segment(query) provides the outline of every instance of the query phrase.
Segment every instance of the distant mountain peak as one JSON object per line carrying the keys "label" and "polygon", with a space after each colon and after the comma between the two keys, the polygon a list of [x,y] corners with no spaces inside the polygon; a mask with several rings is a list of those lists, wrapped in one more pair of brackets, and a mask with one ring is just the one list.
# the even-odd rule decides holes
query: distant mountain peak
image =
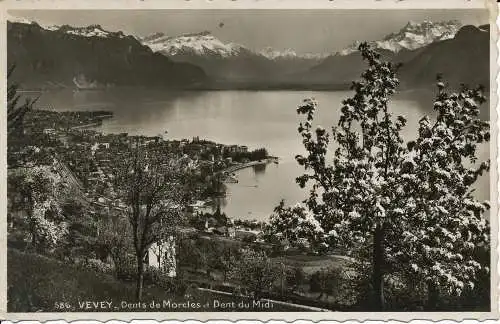
{"label": "distant mountain peak", "polygon": [[202,31],[202,32],[183,34],[178,36],[168,36],[163,33],[157,33],[141,38],[140,41],[145,45],[149,47],[156,52],[160,52],[168,56],[184,55],[207,56],[214,56],[226,58],[233,57],[243,54],[247,55],[251,54],[272,60],[283,59],[287,60],[300,59],[320,59],[330,55],[325,53],[318,54],[314,53],[305,53],[307,54],[298,53],[292,49],[277,50],[271,47],[267,47],[259,51],[254,51],[240,44],[231,42],[224,42],[219,39],[209,31]]}
{"label": "distant mountain peak", "polygon": [[136,38],[142,42],[145,42],[153,40],[164,37],[166,37],[166,35],[162,32],[155,32],[155,33],[142,37],[138,37]]}
{"label": "distant mountain peak", "polygon": [[[406,25],[397,32],[386,35],[383,39],[369,42],[371,46],[377,49],[384,49],[396,53],[404,49],[413,50],[430,44],[437,41],[453,38],[460,28],[462,26],[460,22],[456,20],[437,22],[432,22],[428,20],[420,22],[409,21]],[[358,41],[338,53],[341,55],[347,55],[351,53],[356,52],[360,42]]]}
{"label": "distant mountain peak", "polygon": [[74,27],[67,25],[59,26],[54,30],[46,30],[46,26],[25,21],[16,20],[8,22],[7,35],[7,61],[9,65],[17,63],[16,78],[23,81],[23,86],[41,88],[66,87],[74,87],[75,80],[82,84],[78,77],[83,75],[88,82],[82,87],[105,86],[134,86],[189,87],[206,81],[206,74],[200,67],[186,63],[180,64],[160,55],[156,55],[147,47],[142,45],[135,39],[120,32],[111,32],[96,24],[83,27]]}
{"label": "distant mountain peak", "polygon": [[121,31],[115,32],[106,31],[102,26],[98,24],[94,24],[87,26],[81,27],[77,27],[71,26],[67,24],[61,26],[53,25],[43,25],[37,22],[28,20],[28,19],[17,17],[12,16],[8,16],[7,21],[14,23],[26,24],[39,26],[42,29],[50,31],[59,31],[64,33],[69,34],[86,37],[99,37],[106,38],[112,36],[121,38],[126,36]]}
{"label": "distant mountain peak", "polygon": [[51,30],[51,31],[59,29],[61,27],[54,25],[43,25],[35,21],[30,20],[22,17],[18,17],[10,15],[7,15],[7,21],[12,23],[16,23],[30,25],[34,25],[46,30]]}
{"label": "distant mountain peak", "polygon": [[271,60],[280,59],[321,59],[327,57],[330,53],[298,53],[292,49],[289,48],[281,51],[275,49],[271,47],[267,47],[259,52],[259,54],[266,57]]}
{"label": "distant mountain peak", "polygon": [[35,22],[22,17],[13,16],[8,14],[7,17],[7,21],[8,21],[12,23],[31,24],[36,24]]}
{"label": "distant mountain peak", "polygon": [[184,54],[203,56],[209,55],[212,56],[226,57],[237,56],[243,51],[247,50],[245,47],[239,44],[229,42],[225,43],[217,38],[209,31],[201,31],[203,32],[192,33],[175,36],[167,36],[163,33],[156,33],[145,37],[141,39],[142,43],[150,48],[155,52],[160,52],[168,56],[172,56]]}
{"label": "distant mountain peak", "polygon": [[212,36],[212,35],[211,31],[206,30],[204,31],[192,33],[183,34],[183,35],[177,37],[192,37],[201,36],[199,37],[208,36]]}

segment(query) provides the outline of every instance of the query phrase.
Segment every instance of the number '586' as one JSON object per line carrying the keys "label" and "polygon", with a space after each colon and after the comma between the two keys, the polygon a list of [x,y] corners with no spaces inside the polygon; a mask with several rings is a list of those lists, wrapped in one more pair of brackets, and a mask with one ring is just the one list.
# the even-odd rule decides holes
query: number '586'
{"label": "number '586'", "polygon": [[71,305],[67,302],[55,302],[54,306],[55,308],[56,309],[60,309],[58,310],[65,309],[70,309],[71,307]]}

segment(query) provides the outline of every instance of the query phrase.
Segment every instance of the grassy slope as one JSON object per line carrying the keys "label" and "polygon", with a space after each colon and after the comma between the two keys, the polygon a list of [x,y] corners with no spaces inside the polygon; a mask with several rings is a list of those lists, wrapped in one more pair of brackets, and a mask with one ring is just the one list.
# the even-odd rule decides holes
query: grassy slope
{"label": "grassy slope", "polygon": [[[56,260],[35,254],[24,253],[14,249],[8,249],[8,312],[62,311],[55,307],[56,303],[64,302],[72,306],[65,311],[80,312],[87,310],[79,307],[79,302],[89,301],[91,302],[104,301],[113,303],[113,308],[105,311],[151,311],[151,309],[125,309],[121,307],[122,302],[135,303],[135,284],[118,281],[112,276],[88,270],[83,270]],[[194,291],[191,302],[202,304],[201,309],[164,308],[156,309],[152,311],[245,311],[241,309],[231,307],[227,308],[214,308],[214,300],[224,303],[231,302],[239,303],[243,299],[231,296],[213,295],[208,292]],[[165,301],[184,303],[188,301],[184,296],[175,296],[157,287],[145,287],[143,300],[148,304],[153,300],[161,304]],[[273,305],[272,309],[260,308],[244,309],[248,311],[305,311],[291,306],[283,305]],[[245,300],[247,304],[253,301]]]}

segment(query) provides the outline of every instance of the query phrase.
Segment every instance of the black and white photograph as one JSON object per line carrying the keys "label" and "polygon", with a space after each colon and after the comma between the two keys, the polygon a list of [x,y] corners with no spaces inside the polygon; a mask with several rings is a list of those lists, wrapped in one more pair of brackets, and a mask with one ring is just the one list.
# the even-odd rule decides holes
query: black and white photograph
{"label": "black and white photograph", "polygon": [[460,312],[497,313],[495,294],[497,228],[496,129],[496,85],[490,74],[496,28],[491,8],[367,8],[344,9],[216,9],[155,9],[99,8],[59,9],[9,9],[4,11],[6,124],[6,235],[6,312],[11,313],[166,312],[415,312]]}

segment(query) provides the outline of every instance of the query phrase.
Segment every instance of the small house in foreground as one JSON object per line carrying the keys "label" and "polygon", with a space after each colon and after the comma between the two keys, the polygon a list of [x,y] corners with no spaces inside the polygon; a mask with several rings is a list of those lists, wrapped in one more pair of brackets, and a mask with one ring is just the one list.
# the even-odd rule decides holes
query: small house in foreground
{"label": "small house in foreground", "polygon": [[145,261],[147,266],[153,267],[158,269],[170,277],[176,277],[176,258],[175,239],[172,235],[169,238],[160,242],[154,243],[150,247],[146,256]]}

